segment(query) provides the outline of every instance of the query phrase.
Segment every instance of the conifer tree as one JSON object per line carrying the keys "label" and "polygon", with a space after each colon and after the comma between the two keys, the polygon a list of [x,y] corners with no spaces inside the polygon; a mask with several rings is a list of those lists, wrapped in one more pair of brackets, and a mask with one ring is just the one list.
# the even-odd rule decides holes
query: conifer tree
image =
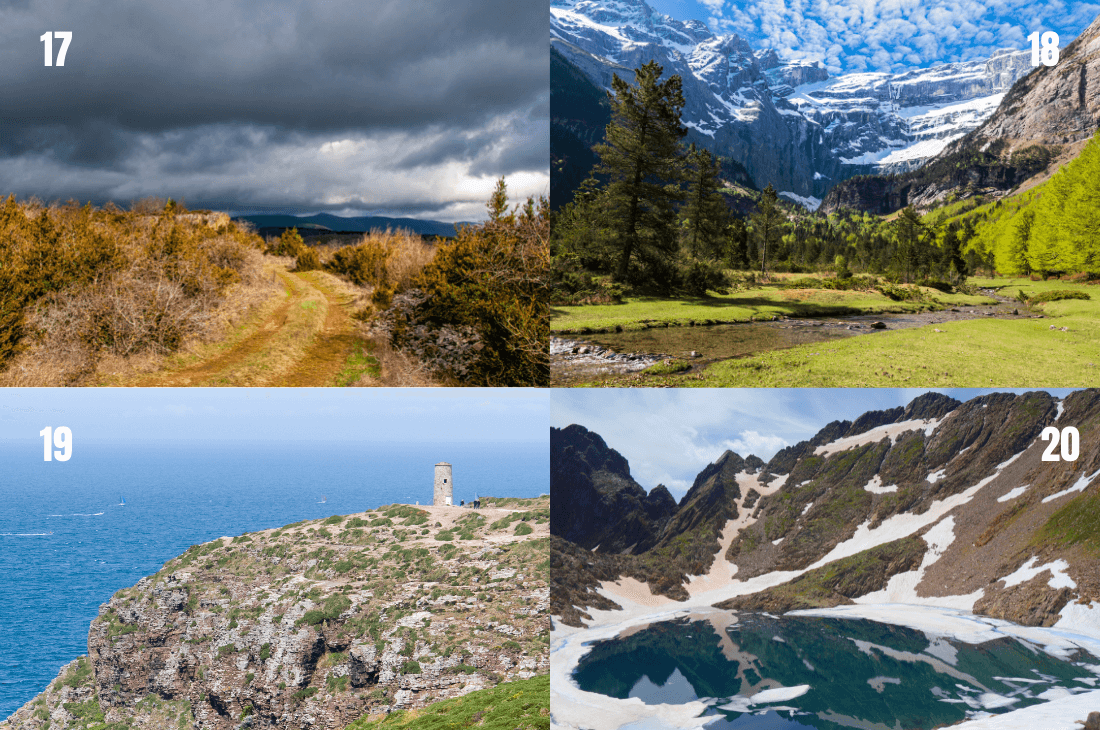
{"label": "conifer tree", "polygon": [[697,150],[692,143],[687,156],[689,186],[686,203],[680,213],[686,224],[686,239],[692,256],[697,257],[700,251],[711,254],[720,250],[724,223],[729,214],[727,206],[719,191],[721,166],[709,150]]}
{"label": "conifer tree", "polygon": [[680,113],[685,103],[679,75],[660,81],[663,68],[652,60],[635,71],[635,86],[614,75],[612,82],[613,93],[608,93],[612,106],[612,120],[606,128],[606,142],[595,148],[602,161],[595,172],[609,176],[606,195],[615,225],[615,243],[619,254],[615,277],[625,281],[633,256],[639,255],[658,264],[670,266],[677,247],[677,238],[675,205],[681,198],[678,182],[683,174],[679,142],[687,132],[680,124]]}
{"label": "conifer tree", "polygon": [[749,231],[743,219],[734,216],[726,230],[726,251],[728,266],[732,269],[742,269],[749,267]]}
{"label": "conifer tree", "polygon": [[913,208],[909,206],[904,209],[895,224],[895,232],[897,244],[896,256],[898,264],[904,272],[905,281],[909,282],[911,275],[915,273],[920,261],[920,249],[922,236],[925,232],[925,225]]}
{"label": "conifer tree", "polygon": [[769,184],[764,190],[756,212],[752,217],[756,237],[760,246],[761,276],[765,278],[769,244],[777,245],[782,233],[782,225],[786,218],[778,206],[778,196],[773,186]]}

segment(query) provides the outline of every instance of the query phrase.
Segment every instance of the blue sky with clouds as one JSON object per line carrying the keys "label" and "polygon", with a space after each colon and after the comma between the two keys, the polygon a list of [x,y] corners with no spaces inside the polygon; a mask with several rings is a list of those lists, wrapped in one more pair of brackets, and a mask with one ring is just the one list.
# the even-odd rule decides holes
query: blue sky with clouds
{"label": "blue sky with clouds", "polygon": [[139,388],[131,389],[0,389],[0,442],[42,443],[38,432],[45,427],[69,426],[75,443],[83,439],[105,442],[222,441],[356,441],[421,443],[438,442],[548,442],[548,391],[536,389],[331,389],[255,388],[175,389]]}
{"label": "blue sky with clouds", "polygon": [[1030,49],[1029,34],[1035,31],[1056,31],[1063,48],[1100,14],[1099,2],[1080,2],[1017,0],[760,0],[748,3],[742,0],[646,0],[657,10],[680,20],[699,19],[717,33],[737,33],[755,48],[774,47],[782,57],[823,61],[832,73],[919,67],[988,57],[996,48]]}
{"label": "blue sky with clouds", "polygon": [[[630,463],[632,477],[648,490],[663,482],[678,499],[687,491],[697,473],[728,449],[744,457],[753,454],[767,461],[781,448],[810,438],[833,420],[852,420],[869,410],[882,410],[908,404],[926,389],[582,389],[553,391],[550,408],[551,425],[560,428],[576,423],[599,434],[611,448],[618,450]],[[962,402],[992,392],[1027,392],[1023,389],[938,389]],[[1049,390],[1059,398],[1071,390]]]}

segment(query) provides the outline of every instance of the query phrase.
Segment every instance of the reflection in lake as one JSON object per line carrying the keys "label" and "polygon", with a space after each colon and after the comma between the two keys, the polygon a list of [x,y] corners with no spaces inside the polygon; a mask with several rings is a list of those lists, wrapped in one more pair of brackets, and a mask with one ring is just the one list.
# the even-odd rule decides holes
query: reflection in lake
{"label": "reflection in lake", "polygon": [[706,714],[719,716],[706,728],[783,729],[898,728],[930,729],[1003,712],[1096,688],[1100,662],[1082,650],[1056,657],[1029,643],[1009,636],[978,644],[970,644],[909,628],[865,620],[742,614],[734,621],[680,620],[649,625],[624,637],[594,644],[573,675],[581,689],[618,698],[637,697],[647,704],[683,704],[697,699],[716,698]]}

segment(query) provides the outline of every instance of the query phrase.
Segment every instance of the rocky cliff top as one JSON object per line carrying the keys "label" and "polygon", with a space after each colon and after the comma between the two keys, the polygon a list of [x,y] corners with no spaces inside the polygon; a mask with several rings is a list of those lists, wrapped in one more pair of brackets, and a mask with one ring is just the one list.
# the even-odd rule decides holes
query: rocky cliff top
{"label": "rocky cliff top", "polygon": [[158,572],[113,595],[90,626],[88,656],[65,668],[47,690],[1,723],[2,730],[119,726],[137,728],[341,728],[361,716],[414,708],[549,671],[548,563],[549,499],[535,500],[483,500],[483,509],[395,505],[359,514],[308,521],[193,546]]}

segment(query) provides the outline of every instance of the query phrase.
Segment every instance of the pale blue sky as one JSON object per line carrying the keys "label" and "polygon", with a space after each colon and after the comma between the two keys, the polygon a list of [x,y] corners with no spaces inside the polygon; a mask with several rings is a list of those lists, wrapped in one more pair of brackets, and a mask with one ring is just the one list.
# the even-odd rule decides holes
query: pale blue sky
{"label": "pale blue sky", "polygon": [[[695,475],[729,448],[743,457],[753,454],[767,461],[781,448],[810,438],[833,420],[853,420],[864,412],[903,406],[928,390],[914,389],[581,389],[553,391],[550,409],[552,426],[561,428],[575,423],[595,432],[629,461],[633,478],[648,490],[663,482],[678,499],[690,487]],[[1028,389],[936,389],[962,402],[994,391],[1021,393]],[[1064,397],[1071,389],[1048,390],[1057,397]]]}
{"label": "pale blue sky", "polygon": [[175,389],[135,388],[131,389],[0,389],[0,441],[42,440],[38,433],[44,427],[69,426],[76,440],[117,441],[213,440],[276,441],[514,442],[548,442],[549,393],[538,389],[411,388],[401,389],[269,389],[259,388]]}

